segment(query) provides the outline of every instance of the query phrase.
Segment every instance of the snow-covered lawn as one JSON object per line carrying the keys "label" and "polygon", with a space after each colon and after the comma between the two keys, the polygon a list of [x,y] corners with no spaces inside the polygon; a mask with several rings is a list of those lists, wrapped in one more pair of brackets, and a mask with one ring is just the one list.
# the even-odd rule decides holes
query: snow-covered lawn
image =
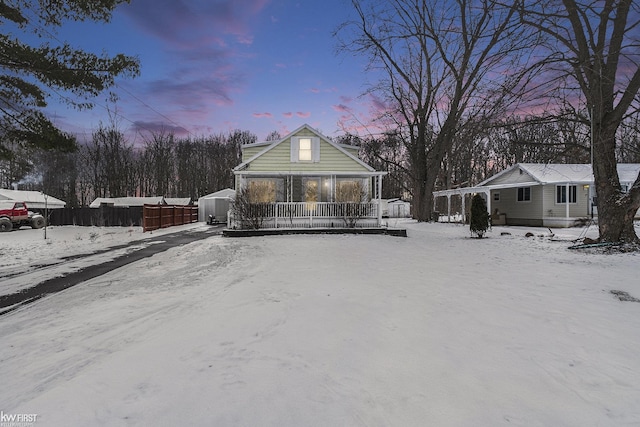
{"label": "snow-covered lawn", "polygon": [[[0,317],[0,410],[7,414],[37,414],[36,426],[138,425],[243,426],[619,426],[640,424],[640,303],[618,301],[610,290],[621,290],[640,298],[639,254],[591,254],[566,250],[570,243],[550,240],[546,229],[495,227],[485,240],[470,239],[467,227],[449,224],[421,224],[406,222],[409,238],[356,235],[311,235],[235,238],[214,237],[179,247],[127,266]],[[560,230],[555,237],[568,240],[581,234],[582,229]],[[8,233],[12,242],[29,229]],[[89,245],[84,237],[66,247]],[[0,235],[1,251],[8,255],[4,235]],[[113,240],[128,239],[125,228]],[[524,238],[531,229],[537,237]]]}

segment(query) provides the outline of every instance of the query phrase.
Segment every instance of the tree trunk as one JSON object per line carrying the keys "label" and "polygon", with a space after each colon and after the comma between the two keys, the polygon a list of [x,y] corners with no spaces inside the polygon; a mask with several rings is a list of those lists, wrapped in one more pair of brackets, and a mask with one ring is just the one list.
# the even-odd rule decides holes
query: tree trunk
{"label": "tree trunk", "polygon": [[593,155],[594,177],[597,195],[598,221],[600,241],[605,242],[621,242],[630,243],[639,241],[634,229],[634,217],[638,207],[637,197],[633,197],[640,189],[636,188],[630,189],[630,194],[623,194],[617,170],[617,164],[614,150],[610,148],[615,146],[615,140],[616,126],[603,126],[594,130],[597,136],[594,140]]}
{"label": "tree trunk", "polygon": [[413,218],[421,222],[431,221],[431,209],[432,205],[430,201],[432,197],[431,192],[427,188],[426,181],[422,179],[416,179],[413,184],[413,195],[412,204]]}

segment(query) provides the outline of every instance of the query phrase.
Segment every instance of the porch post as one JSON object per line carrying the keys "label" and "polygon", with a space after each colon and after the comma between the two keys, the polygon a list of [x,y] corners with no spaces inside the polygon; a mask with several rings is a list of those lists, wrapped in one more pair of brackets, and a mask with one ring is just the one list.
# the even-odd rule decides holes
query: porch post
{"label": "porch post", "polygon": [[569,216],[570,212],[569,207],[570,207],[569,202],[570,198],[569,189],[569,185],[568,182],[565,186],[566,196],[565,205],[566,203],[565,210],[565,217],[568,219],[570,215]]}
{"label": "porch post", "polygon": [[382,222],[382,215],[381,202],[382,180],[382,174],[377,177],[377,212],[377,226],[380,227]]}
{"label": "porch post", "polygon": [[462,215],[462,223],[465,224],[466,222],[466,195],[465,193],[461,193],[461,197]]}
{"label": "porch post", "polygon": [[487,203],[486,203],[489,216],[491,217],[492,210],[491,205],[491,197],[490,190],[488,190],[484,192],[486,196],[487,200]]}

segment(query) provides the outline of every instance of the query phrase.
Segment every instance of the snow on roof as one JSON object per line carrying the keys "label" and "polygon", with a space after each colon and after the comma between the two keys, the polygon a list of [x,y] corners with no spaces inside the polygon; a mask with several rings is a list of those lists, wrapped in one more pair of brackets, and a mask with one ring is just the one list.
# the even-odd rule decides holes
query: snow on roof
{"label": "snow on roof", "polygon": [[65,207],[66,202],[38,191],[15,190],[5,189],[0,189],[0,200],[12,200],[26,203],[28,207],[38,207],[46,205],[51,208],[60,207]]}
{"label": "snow on roof", "polygon": [[201,197],[198,199],[218,198],[222,198],[235,197],[235,190],[234,190],[230,188],[226,188],[210,194]]}
{"label": "snow on roof", "polygon": [[640,164],[634,163],[619,163],[617,166],[618,175],[621,183],[633,183],[639,175],[640,171]]}
{"label": "snow on roof", "polygon": [[524,171],[530,175],[537,181],[544,183],[579,182],[592,182],[593,178],[592,169],[590,164],[547,164],[525,163],[520,163],[519,167]]}
{"label": "snow on roof", "polygon": [[[518,163],[478,184],[477,187],[489,185],[493,181],[500,176],[511,170],[518,168],[530,175],[533,179],[541,184],[568,183],[591,183],[594,181],[591,164],[549,164],[527,163]],[[619,163],[617,166],[619,177],[621,182],[634,182],[640,171],[640,164],[636,163]]]}
{"label": "snow on roof", "polygon": [[164,198],[165,202],[169,205],[182,206],[187,206],[191,204],[191,198],[187,197],[188,198]]}
{"label": "snow on roof", "polygon": [[131,197],[109,198],[96,198],[88,207],[94,208],[98,208],[102,204],[112,205],[114,207],[121,207],[142,206],[145,204],[164,204],[164,196],[155,196],[153,197]]}

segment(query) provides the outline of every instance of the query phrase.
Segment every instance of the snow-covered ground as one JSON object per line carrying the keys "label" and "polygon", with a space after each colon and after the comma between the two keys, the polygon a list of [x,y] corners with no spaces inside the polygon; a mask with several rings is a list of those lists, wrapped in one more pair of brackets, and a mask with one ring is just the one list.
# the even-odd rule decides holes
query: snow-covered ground
{"label": "snow-covered ground", "polygon": [[[639,254],[605,254],[570,251],[568,241],[584,233],[582,229],[559,230],[552,240],[547,229],[495,227],[486,240],[470,239],[467,226],[405,222],[409,238],[360,235],[311,235],[232,238],[217,236],[173,249],[129,265],[0,317],[0,410],[6,415],[37,414],[36,426],[138,425],[243,426],[623,426],[640,425],[640,303],[619,301],[610,291],[621,290],[640,298]],[[40,229],[0,234],[0,250],[4,264],[16,270],[47,259],[144,237],[139,229],[92,229],[62,227],[50,229],[51,242],[44,243]],[[40,239],[26,244],[32,234]],[[523,237],[532,230],[536,237]]]}

